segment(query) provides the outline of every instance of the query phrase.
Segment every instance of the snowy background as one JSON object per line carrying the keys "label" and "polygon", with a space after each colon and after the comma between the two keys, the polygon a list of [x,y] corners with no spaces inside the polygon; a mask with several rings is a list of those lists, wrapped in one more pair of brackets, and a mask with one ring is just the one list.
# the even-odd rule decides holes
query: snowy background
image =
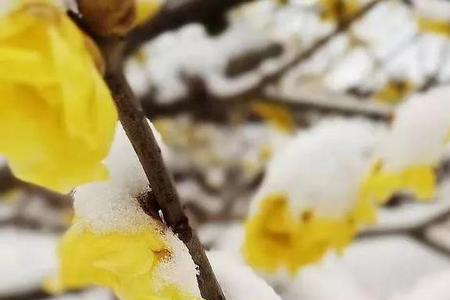
{"label": "snowy background", "polygon": [[[292,0],[282,5],[278,1],[260,0],[236,8],[228,13],[228,25],[224,31],[212,36],[203,24],[189,24],[177,30],[165,33],[145,44],[130,58],[126,66],[127,75],[134,91],[167,146],[166,160],[191,219],[205,245],[212,250],[220,250],[228,254],[211,254],[212,265],[221,270],[219,275],[228,278],[227,265],[241,261],[240,249],[243,237],[243,226],[250,202],[264,175],[264,171],[272,153],[283,148],[295,132],[304,130],[330,117],[356,115],[376,124],[388,121],[396,106],[411,95],[450,83],[450,37],[421,31],[416,20],[422,16],[450,23],[450,2],[443,0],[381,1],[360,20],[353,22],[349,29],[334,34],[336,23],[323,21],[317,0]],[[409,196],[400,195],[381,210],[378,225],[365,229],[342,255],[329,254],[320,263],[304,268],[296,278],[279,277],[266,279],[283,300],[425,300],[450,300],[450,187],[449,168],[444,158],[439,169],[440,180],[436,199],[429,203],[415,203]],[[41,284],[57,267],[55,251],[59,237],[69,225],[73,214],[71,197],[57,195],[14,180],[3,161],[0,179],[0,300],[37,299],[51,299],[41,288]],[[62,295],[53,299],[115,299],[109,292],[100,288]],[[327,35],[328,41],[300,64],[291,64]],[[265,79],[287,65],[291,67],[281,73],[279,84],[262,84]],[[270,103],[269,113],[256,109],[255,104]],[[232,276],[246,276],[247,269],[243,269]],[[244,288],[256,293],[258,288],[250,284]],[[371,1],[359,0],[361,7]],[[235,287],[236,293],[249,293]],[[345,180],[345,174],[335,180]],[[237,295],[230,300],[241,300]]]}

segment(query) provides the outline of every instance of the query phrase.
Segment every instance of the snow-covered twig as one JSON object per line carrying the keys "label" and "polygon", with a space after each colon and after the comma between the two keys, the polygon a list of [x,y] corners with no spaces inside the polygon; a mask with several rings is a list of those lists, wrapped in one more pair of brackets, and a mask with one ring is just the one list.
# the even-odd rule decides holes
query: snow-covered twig
{"label": "snow-covered twig", "polygon": [[438,214],[433,216],[427,220],[414,226],[406,228],[382,229],[363,232],[359,234],[358,238],[361,239],[373,238],[385,236],[393,236],[404,235],[412,238],[418,242],[428,247],[434,251],[450,258],[450,249],[431,239],[429,237],[427,234],[427,230],[432,227],[440,224],[444,222],[450,218],[450,209],[446,209]]}
{"label": "snow-covered twig", "polygon": [[135,29],[127,38],[127,46],[126,53],[132,53],[146,42],[167,31],[177,29],[189,23],[200,22],[212,26],[216,25],[220,22],[226,24],[225,15],[228,10],[238,5],[253,1],[254,0],[210,0],[206,1],[202,0],[180,0],[176,1],[168,1],[166,5],[161,10],[157,15],[141,26]]}
{"label": "snow-covered twig", "polygon": [[[189,250],[193,260],[199,268],[198,282],[202,296],[207,300],[221,300],[225,299],[207,258],[203,247],[196,234],[190,226],[182,207],[176,190],[164,163],[161,152],[154,135],[142,111],[138,108],[136,100],[126,79],[123,72],[124,52],[124,43],[118,38],[97,38],[98,43],[101,47],[103,55],[106,61],[106,73],[105,78],[116,103],[122,125],[134,148],[145,172],[152,190],[153,197],[147,197],[147,199],[141,199],[144,203],[156,200],[163,216],[163,220],[185,244]],[[147,203],[146,208],[154,206],[154,203]]]}

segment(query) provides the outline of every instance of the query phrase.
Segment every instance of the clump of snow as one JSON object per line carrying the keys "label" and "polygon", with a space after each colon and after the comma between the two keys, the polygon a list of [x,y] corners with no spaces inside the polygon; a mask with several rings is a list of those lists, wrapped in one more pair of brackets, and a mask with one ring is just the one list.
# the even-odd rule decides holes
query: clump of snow
{"label": "clump of snow", "polygon": [[211,246],[211,250],[225,252],[229,255],[235,256],[234,257],[239,260],[242,260],[242,253],[241,248],[244,241],[244,236],[245,234],[243,225],[240,223],[220,222],[215,223],[208,223],[204,225],[198,229],[198,234],[201,241],[204,245]]}
{"label": "clump of snow", "polygon": [[325,79],[325,83],[329,86],[334,90],[344,90],[350,86],[356,86],[364,81],[363,80],[369,76],[373,68],[373,62],[371,58],[371,53],[367,50],[361,47],[358,47],[351,51],[347,56],[343,58],[337,66],[329,73]]}
{"label": "clump of snow", "polygon": [[43,279],[50,273],[56,269],[57,263],[55,252],[58,237],[52,234],[39,233],[26,230],[21,230],[9,228],[2,228],[0,232],[0,296],[26,292],[26,291],[35,289],[40,286]]}
{"label": "clump of snow", "polygon": [[295,214],[311,208],[317,215],[327,217],[340,218],[349,212],[357,198],[361,183],[371,167],[379,139],[383,131],[381,127],[360,119],[345,120],[341,119],[332,119],[323,122],[309,130],[300,133],[283,149],[276,153],[267,168],[267,173],[260,189],[257,193],[252,204],[252,212],[256,211],[260,201],[273,194],[287,195]]}
{"label": "clump of snow", "polygon": [[[437,255],[425,247],[408,238],[397,236],[377,238],[357,241],[353,244],[340,256],[333,254],[328,255],[321,263],[309,266],[303,269],[295,280],[278,283],[282,291],[281,295],[283,300],[348,300],[382,300],[419,299],[442,300],[447,298],[434,298],[432,290],[436,291],[444,287],[440,284],[431,284],[426,278],[439,278],[437,274],[442,274],[442,281],[445,276],[442,272],[449,271],[450,265],[445,258]],[[425,290],[425,282],[430,289],[429,294],[420,293],[421,285]],[[413,288],[419,284],[418,292]],[[414,299],[413,295],[423,295]]]}
{"label": "clump of snow", "polygon": [[351,274],[344,269],[339,267],[334,260],[327,259],[323,263],[305,268],[293,281],[285,283],[285,287],[281,296],[283,300],[356,300],[374,300],[363,288],[359,286]]}
{"label": "clump of snow", "polygon": [[425,93],[412,96],[409,100],[402,104],[398,107],[392,127],[382,146],[381,152],[386,169],[392,171],[398,171],[413,165],[436,165],[443,156],[446,150],[445,145],[446,141],[449,137],[450,129],[450,89],[448,86],[434,89]]}
{"label": "clump of snow", "polygon": [[282,300],[269,285],[264,280],[260,278],[253,272],[251,268],[245,265],[239,261],[223,252],[217,252],[213,251],[208,253],[208,257],[218,281],[222,289],[227,300]]}
{"label": "clump of snow", "polygon": [[[76,216],[88,222],[96,232],[100,232],[123,231],[128,232],[138,230],[150,222],[150,217],[145,214],[138,202],[137,197],[150,190],[147,178],[130,142],[120,124],[117,129],[115,138],[110,153],[105,162],[110,172],[110,177],[107,181],[87,184],[77,188],[74,194],[74,206]],[[157,131],[153,128],[155,134],[163,154],[167,152]]]}
{"label": "clump of snow", "polygon": [[435,300],[446,300],[449,298],[450,290],[450,271],[445,271],[432,276],[431,276],[420,281],[419,282],[416,287],[404,294],[399,294],[392,298],[392,300],[422,300],[426,299]]}
{"label": "clump of snow", "polygon": [[435,20],[439,20],[446,21],[450,20],[450,4],[448,1],[436,0],[413,0],[414,7],[417,14],[421,16]]}
{"label": "clump of snow", "polygon": [[347,250],[342,258],[337,261],[340,268],[350,273],[355,281],[367,294],[377,298],[375,299],[387,299],[393,295],[407,292],[421,280],[450,268],[450,264],[446,258],[435,253],[428,248],[406,237],[398,236],[378,238],[359,241],[354,244]]}
{"label": "clump of snow", "polygon": [[154,287],[157,290],[162,288],[168,284],[172,284],[182,288],[184,292],[188,293],[195,297],[201,298],[197,280],[198,270],[186,246],[174,233],[167,229],[165,233],[166,241],[170,248],[171,255],[167,260],[160,263],[155,270],[154,277],[158,279]]}

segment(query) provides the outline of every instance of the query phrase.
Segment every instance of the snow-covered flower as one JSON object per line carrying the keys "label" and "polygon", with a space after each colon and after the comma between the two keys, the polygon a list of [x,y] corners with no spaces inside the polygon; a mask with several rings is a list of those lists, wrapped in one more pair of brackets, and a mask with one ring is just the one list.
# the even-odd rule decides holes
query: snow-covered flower
{"label": "snow-covered flower", "polygon": [[101,162],[107,155],[113,138],[117,115],[109,90],[101,77],[89,52],[87,40],[67,16],[64,11],[47,1],[36,1],[17,1],[18,5],[8,13],[0,17],[0,93],[2,97],[0,101],[0,153],[6,157],[13,172],[21,179],[61,192],[67,192],[77,185],[107,178],[107,171]]}
{"label": "snow-covered flower", "polygon": [[335,119],[321,123],[308,131],[300,133],[282,150],[277,152],[268,166],[265,178],[252,203],[250,214],[247,222],[243,251],[246,261],[258,270],[273,273],[283,269],[295,274],[300,267],[319,260],[329,248],[340,251],[349,243],[361,224],[373,222],[375,215],[374,206],[363,193],[364,179],[369,172],[372,164],[375,150],[382,130],[374,125],[360,120],[344,120]]}
{"label": "snow-covered flower", "polygon": [[419,30],[423,32],[440,35],[446,37],[450,37],[450,5],[448,1],[436,0],[413,0],[417,21],[417,25]]}
{"label": "snow-covered flower", "polygon": [[[196,277],[197,269],[186,247],[169,228],[146,214],[139,205],[138,197],[149,191],[148,182],[144,172],[124,132],[120,129],[117,133],[112,149],[106,163],[111,171],[111,179],[106,182],[89,184],[79,187],[74,194],[75,202],[75,222],[63,238],[58,249],[60,266],[57,276],[47,282],[47,288],[54,293],[67,289],[82,288],[93,285],[111,288],[122,300],[142,300],[146,299],[187,300],[201,299]],[[166,148],[162,148],[164,154]]]}
{"label": "snow-covered flower", "polygon": [[379,201],[384,202],[394,193],[400,191],[412,192],[419,199],[428,200],[433,198],[435,193],[435,169],[442,158],[446,149],[446,145],[449,139],[450,129],[450,100],[448,95],[450,91],[448,87],[442,87],[430,91],[426,93],[415,95],[399,106],[396,112],[394,121],[380,148],[380,159],[374,166],[372,173],[366,182],[366,186],[370,191],[372,197]]}

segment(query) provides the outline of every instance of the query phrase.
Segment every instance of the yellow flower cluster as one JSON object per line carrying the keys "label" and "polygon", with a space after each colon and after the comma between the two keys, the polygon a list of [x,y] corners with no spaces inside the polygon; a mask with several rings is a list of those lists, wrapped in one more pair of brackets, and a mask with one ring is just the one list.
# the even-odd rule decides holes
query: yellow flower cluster
{"label": "yellow flower cluster", "polygon": [[286,269],[291,275],[295,275],[301,267],[319,261],[328,250],[333,249],[340,252],[349,244],[356,233],[359,226],[363,223],[372,223],[375,218],[374,207],[368,202],[366,197],[361,197],[353,210],[345,218],[335,219],[315,216],[313,211],[305,211],[299,215],[295,215],[286,196],[280,194],[276,194],[263,199],[257,213],[249,219],[246,225],[246,236],[243,247],[243,253],[246,260],[250,265],[259,270],[270,273],[274,273],[281,269]]}
{"label": "yellow flower cluster", "polygon": [[107,178],[107,171],[101,162],[108,152],[113,136],[117,117],[114,105],[108,89],[97,70],[86,46],[86,39],[64,12],[44,1],[25,1],[10,13],[0,18],[0,92],[2,96],[0,103],[0,154],[6,157],[15,175],[21,179],[61,192],[67,192],[75,186],[87,182]]}
{"label": "yellow flower cluster", "polygon": [[84,288],[94,285],[111,288],[121,300],[200,300],[182,291],[176,286],[172,284],[161,283],[155,272],[159,265],[171,259],[172,254],[170,248],[165,241],[162,229],[158,229],[150,225],[137,233],[121,233],[117,232],[100,234],[93,232],[88,223],[78,220],[66,234],[60,244],[58,251],[60,259],[60,271],[57,277],[48,281],[45,288],[54,294],[66,290]]}

